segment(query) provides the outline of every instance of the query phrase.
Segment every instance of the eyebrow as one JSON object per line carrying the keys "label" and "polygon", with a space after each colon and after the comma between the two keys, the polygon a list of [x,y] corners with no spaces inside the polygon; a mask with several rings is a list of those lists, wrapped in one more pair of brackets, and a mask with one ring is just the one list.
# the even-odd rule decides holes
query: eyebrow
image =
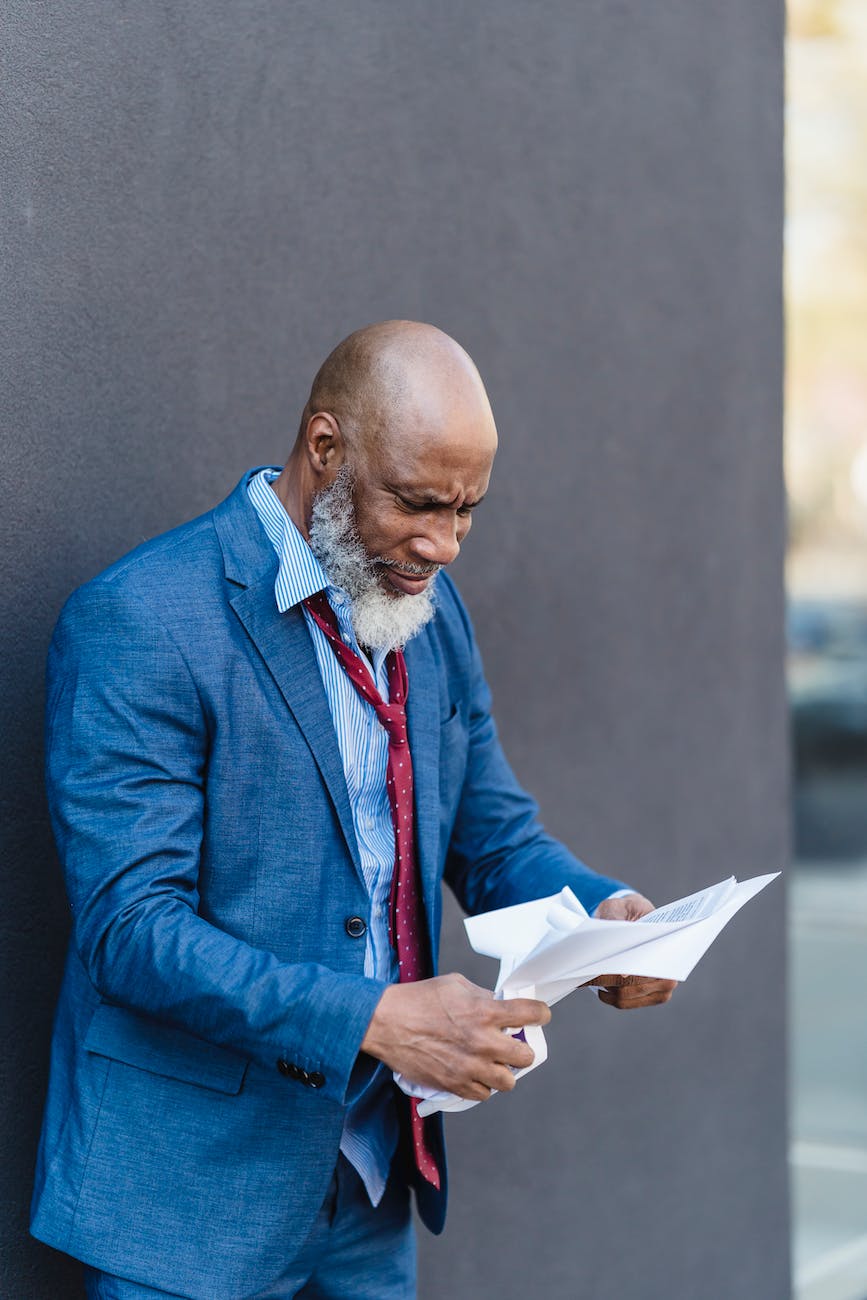
{"label": "eyebrow", "polygon": [[[389,488],[397,495],[413,504],[425,505],[435,508],[453,508],[453,500],[446,499],[431,493],[420,493],[408,488],[404,488],[396,484],[388,484]],[[486,494],[484,494],[475,501],[465,501],[459,509],[473,509],[483,501]]]}

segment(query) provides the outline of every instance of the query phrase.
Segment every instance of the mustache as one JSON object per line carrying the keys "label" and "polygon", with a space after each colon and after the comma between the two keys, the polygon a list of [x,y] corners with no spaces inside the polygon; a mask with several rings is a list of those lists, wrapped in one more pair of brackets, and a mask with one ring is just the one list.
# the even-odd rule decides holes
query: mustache
{"label": "mustache", "polygon": [[390,569],[396,572],[413,577],[426,577],[437,573],[443,566],[435,564],[426,565],[410,564],[402,564],[379,557],[374,557],[371,562],[378,566]]}

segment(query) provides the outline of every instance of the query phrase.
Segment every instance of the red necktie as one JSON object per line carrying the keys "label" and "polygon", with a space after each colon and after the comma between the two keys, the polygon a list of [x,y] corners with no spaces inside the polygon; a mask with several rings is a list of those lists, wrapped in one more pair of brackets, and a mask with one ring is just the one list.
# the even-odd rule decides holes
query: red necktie
{"label": "red necktie", "polygon": [[[426,978],[430,972],[426,926],[415,851],[412,761],[408,741],[406,707],[408,680],[404,656],[401,650],[390,652],[386,660],[389,688],[389,704],[380,696],[363,661],[341,638],[336,616],[323,591],[303,601],[311,616],[327,638],[354,687],[365,700],[371,704],[388,735],[387,789],[395,838],[395,859],[389,909],[390,936],[397,953],[400,983]],[[417,1113],[418,1099],[410,1099],[411,1125],[416,1166],[424,1178],[439,1191],[440,1174],[426,1137],[424,1120]]]}

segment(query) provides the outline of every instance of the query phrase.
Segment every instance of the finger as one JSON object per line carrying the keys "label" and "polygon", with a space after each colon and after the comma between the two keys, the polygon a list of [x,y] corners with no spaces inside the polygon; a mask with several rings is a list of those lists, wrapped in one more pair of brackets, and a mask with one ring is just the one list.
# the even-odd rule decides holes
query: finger
{"label": "finger", "polygon": [[668,985],[660,981],[643,981],[634,985],[606,988],[605,991],[611,994],[617,1000],[624,1003],[640,1000],[647,996],[670,991]]}
{"label": "finger", "polygon": [[510,1092],[515,1088],[517,1080],[514,1072],[506,1067],[500,1067],[491,1080],[496,1090],[502,1092]]}
{"label": "finger", "polygon": [[622,1010],[634,1009],[640,1004],[634,1000],[628,1000],[623,997],[619,990],[608,990],[600,987],[597,995],[600,1001],[606,1004]]}
{"label": "finger", "polygon": [[451,1085],[450,1090],[466,1100],[471,1100],[477,1102],[488,1100],[493,1090],[478,1080],[472,1080],[466,1083]]}
{"label": "finger", "polygon": [[675,981],[659,980],[638,980],[634,984],[615,990],[624,1002],[640,1000],[650,996],[656,997],[665,996],[669,998],[676,985]]}
{"label": "finger", "polygon": [[516,1080],[514,1072],[506,1066],[502,1065],[487,1064],[479,1070],[479,1077],[474,1081],[490,1090],[505,1092],[513,1090],[515,1086]]}
{"label": "finger", "polygon": [[597,987],[616,988],[624,986],[635,980],[636,977],[612,974],[603,974],[594,977],[586,982],[582,987]]}
{"label": "finger", "polygon": [[520,1069],[528,1068],[535,1058],[535,1054],[524,1039],[505,1031],[501,1028],[489,1028],[475,1037],[472,1048],[473,1057],[472,1066],[478,1069],[488,1068],[498,1065],[513,1066]]}
{"label": "finger", "polygon": [[641,895],[633,893],[619,898],[603,900],[597,907],[594,916],[599,919],[610,920],[634,921],[648,914],[654,910],[653,905],[648,899]]}
{"label": "finger", "polygon": [[646,986],[667,984],[674,988],[676,981],[657,980],[646,976],[632,975],[603,974],[594,977],[581,987],[597,987],[631,989],[638,989]]}
{"label": "finger", "polygon": [[507,1092],[513,1084],[514,1076],[507,1067],[498,1067],[489,1062],[479,1062],[474,1075],[457,1084],[451,1085],[450,1090],[469,1100],[478,1101],[488,1100],[494,1090]]}
{"label": "finger", "polygon": [[673,991],[671,987],[666,986],[637,992],[620,989],[600,989],[598,993],[599,1000],[617,1008],[626,1010],[666,1003],[670,1000]]}
{"label": "finger", "polygon": [[518,998],[494,1002],[492,1021],[501,1028],[520,1027],[531,1025],[547,1025],[551,1019],[551,1011],[547,1004],[537,999]]}
{"label": "finger", "polygon": [[535,1054],[526,1042],[516,1039],[509,1035],[504,1035],[500,1031],[496,1046],[492,1049],[491,1058],[497,1063],[522,1069],[528,1068],[534,1062]]}

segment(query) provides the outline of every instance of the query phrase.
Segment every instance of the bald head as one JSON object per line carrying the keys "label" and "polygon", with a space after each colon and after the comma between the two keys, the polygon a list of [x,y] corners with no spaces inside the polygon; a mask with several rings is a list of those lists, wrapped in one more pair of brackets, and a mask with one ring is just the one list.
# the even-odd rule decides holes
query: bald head
{"label": "bald head", "polygon": [[433,326],[419,322],[396,320],[374,324],[355,331],[337,345],[316,374],[302,418],[299,436],[303,437],[310,419],[320,411],[334,415],[347,442],[365,451],[380,450],[399,453],[402,441],[423,427],[428,437],[457,432],[458,425],[464,433],[472,426],[495,445],[497,436],[489,403],[479,372],[466,351],[451,337]]}
{"label": "bald head", "polygon": [[[292,519],[308,539],[316,505],[320,524],[327,514],[345,542],[359,545],[376,571],[378,584],[387,596],[419,594],[435,572],[454,560],[471,525],[472,512],[486,494],[497,445],[496,429],[484,385],[471,358],[452,338],[429,324],[391,320],[356,331],[337,346],[316,374],[290,459],[272,486]],[[351,516],[351,528],[343,517],[344,505]]]}

